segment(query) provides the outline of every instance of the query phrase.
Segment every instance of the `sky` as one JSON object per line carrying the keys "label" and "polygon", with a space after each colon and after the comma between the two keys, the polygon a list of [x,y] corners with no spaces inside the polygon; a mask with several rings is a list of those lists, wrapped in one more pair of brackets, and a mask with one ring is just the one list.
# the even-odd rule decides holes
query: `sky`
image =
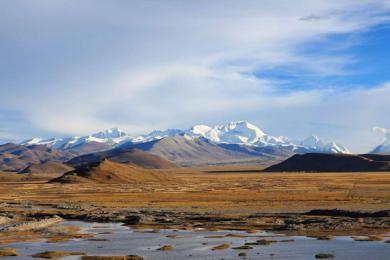
{"label": "sky", "polygon": [[272,135],[283,135],[295,140],[316,134],[326,141],[335,141],[344,145],[354,152],[367,152],[382,141],[383,135],[372,129],[390,129],[390,1],[340,0],[244,0],[240,1],[178,0],[157,1],[97,0],[39,0],[33,1],[5,0],[0,2],[0,141],[18,141],[35,136],[44,138],[88,134],[116,126],[132,134],[141,134],[155,129],[188,128],[196,124],[216,125],[239,120],[246,120],[258,126],[265,132]]}

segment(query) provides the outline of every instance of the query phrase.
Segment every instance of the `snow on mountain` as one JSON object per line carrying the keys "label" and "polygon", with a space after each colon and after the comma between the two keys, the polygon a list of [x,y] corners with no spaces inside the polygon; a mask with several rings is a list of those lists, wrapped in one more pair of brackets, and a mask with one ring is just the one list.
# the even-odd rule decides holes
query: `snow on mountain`
{"label": "snow on mountain", "polygon": [[117,128],[111,128],[103,131],[86,136],[80,136],[82,137],[77,136],[61,138],[52,138],[43,140],[39,138],[34,138],[26,140],[20,143],[22,145],[31,145],[35,144],[44,145],[51,148],[56,149],[65,150],[69,150],[76,147],[94,142],[98,143],[102,143],[113,146],[117,144],[125,141],[132,140],[132,137],[128,135],[123,131]]}
{"label": "snow on mountain", "polygon": [[382,135],[383,137],[382,143],[373,149],[370,153],[390,153],[390,129],[381,128],[379,127],[375,127],[374,126],[373,131],[378,133]]}
{"label": "snow on mountain", "polygon": [[131,142],[136,143],[142,143],[157,140],[161,139],[165,137],[181,135],[183,134],[183,131],[178,129],[168,129],[163,131],[159,130],[156,130],[150,133],[145,135],[141,135],[137,137],[131,139]]}
{"label": "snow on mountain", "polygon": [[291,141],[286,137],[280,135],[279,137],[268,135],[256,126],[246,121],[231,122],[225,125],[220,125],[211,127],[206,125],[196,125],[186,130],[174,129],[169,129],[162,131],[154,131],[148,134],[132,137],[125,132],[117,128],[111,128],[91,135],[78,137],[76,136],[57,139],[55,138],[43,140],[38,138],[33,138],[22,142],[21,145],[41,144],[55,149],[68,150],[94,142],[99,143],[112,147],[128,142],[135,143],[143,143],[161,139],[165,137],[171,137],[180,135],[190,139],[205,138],[214,143],[229,144],[234,144],[259,147],[282,147],[298,153],[312,152],[349,153],[348,149],[340,145],[334,143],[324,144],[317,136],[312,136],[300,142],[295,143]]}
{"label": "snow on mountain", "polygon": [[323,147],[324,145],[322,141],[320,140],[318,136],[312,135],[302,141],[301,144],[302,146],[311,147]]}
{"label": "snow on mountain", "polygon": [[28,139],[21,142],[20,144],[23,145],[27,146],[32,145],[40,144],[40,142],[44,141],[40,138],[35,137],[35,138]]}
{"label": "snow on mountain", "polygon": [[127,136],[127,133],[123,131],[118,128],[112,128],[90,135],[93,137],[100,139],[113,139]]}
{"label": "snow on mountain", "polygon": [[351,152],[345,147],[341,145],[334,142],[326,143],[325,143],[317,136],[313,135],[308,137],[298,144],[304,148],[305,149],[310,151],[311,152],[316,152],[335,153],[339,153],[350,154]]}
{"label": "snow on mountain", "polygon": [[197,125],[185,131],[185,134],[194,137],[204,137],[212,141],[219,143],[244,144],[253,144],[259,141],[262,137],[266,136],[262,130],[250,123],[245,121],[238,121],[236,122],[231,122],[226,125],[211,127],[204,125]]}

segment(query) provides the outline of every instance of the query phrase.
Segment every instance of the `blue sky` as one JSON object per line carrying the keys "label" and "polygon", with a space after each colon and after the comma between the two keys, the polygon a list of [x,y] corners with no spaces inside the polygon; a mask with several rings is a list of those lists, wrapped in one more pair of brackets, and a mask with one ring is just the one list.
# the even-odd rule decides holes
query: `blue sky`
{"label": "blue sky", "polygon": [[167,128],[186,128],[196,124],[220,124],[235,120],[249,120],[271,135],[284,135],[294,139],[301,139],[315,133],[327,141],[336,141],[345,145],[355,152],[365,152],[381,142],[381,137],[372,131],[373,127],[390,128],[390,69],[390,1],[311,1],[307,0],[285,1],[121,1],[84,1],[68,0],[0,1],[0,102],[0,139],[17,141],[34,136],[45,137],[88,134],[108,127],[119,127],[134,134]]}

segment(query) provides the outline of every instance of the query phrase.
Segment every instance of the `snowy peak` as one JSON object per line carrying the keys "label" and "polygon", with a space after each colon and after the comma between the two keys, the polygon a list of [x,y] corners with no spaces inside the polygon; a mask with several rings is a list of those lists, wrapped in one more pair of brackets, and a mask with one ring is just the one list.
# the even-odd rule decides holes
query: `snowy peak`
{"label": "snowy peak", "polygon": [[263,137],[265,136],[265,134],[261,129],[250,123],[245,121],[239,121],[237,122],[232,122],[224,126],[220,129],[222,135],[225,140],[229,142],[230,141],[235,142],[239,141],[245,143],[254,143],[258,141]]}
{"label": "snowy peak", "polygon": [[152,131],[151,133],[144,135],[139,136],[132,139],[131,142],[136,143],[142,143],[157,140],[161,139],[165,137],[170,137],[180,135],[182,135],[183,131],[178,129],[168,129],[163,131],[159,130]]}
{"label": "snowy peak", "polygon": [[312,135],[308,137],[301,142],[301,143],[303,146],[314,147],[320,147],[324,146],[323,142],[320,140],[318,136]]}
{"label": "snowy peak", "polygon": [[40,144],[40,142],[43,140],[40,138],[35,137],[35,138],[28,139],[21,142],[20,145],[24,145],[26,146]]}
{"label": "snowy peak", "polygon": [[265,134],[261,129],[254,125],[246,121],[239,121],[235,122],[231,122],[221,128],[226,131],[234,131],[238,133],[248,134],[254,134],[254,137],[259,138],[263,136],[265,136]]}
{"label": "snowy peak", "polygon": [[107,129],[97,133],[90,135],[93,137],[101,139],[107,139],[118,138],[122,137],[127,136],[127,133],[123,131],[118,128],[110,128],[108,129]]}
{"label": "snowy peak", "polygon": [[316,152],[333,153],[337,153],[350,154],[351,152],[345,147],[341,145],[334,142],[326,143],[323,142],[319,137],[315,135],[311,135],[305,139],[301,142],[298,144],[301,146],[305,149],[307,149],[311,152]]}
{"label": "snowy peak", "polygon": [[299,153],[315,152],[334,153],[349,153],[348,149],[335,143],[324,144],[317,136],[311,136],[300,142],[295,143],[289,140],[289,138],[282,136],[272,136],[265,133],[258,127],[246,121],[235,121],[223,125],[211,126],[200,124],[192,127],[186,130],[175,129],[159,130],[154,131],[148,134],[132,137],[125,132],[117,128],[110,128],[94,134],[80,137],[76,136],[56,139],[57,138],[48,139],[44,140],[37,138],[30,139],[22,142],[21,145],[41,144],[54,149],[67,150],[72,150],[81,149],[86,145],[95,146],[98,142],[100,147],[105,147],[106,150],[128,142],[135,143],[144,143],[161,139],[166,137],[183,136],[188,139],[196,139],[201,138],[217,144],[233,144],[256,147],[272,147]]}
{"label": "snowy peak", "polygon": [[197,125],[185,131],[187,135],[194,137],[204,137],[212,141],[220,143],[230,143],[253,144],[259,141],[265,134],[262,130],[246,121],[239,121],[235,122],[231,122],[225,125],[211,127],[206,125]]}

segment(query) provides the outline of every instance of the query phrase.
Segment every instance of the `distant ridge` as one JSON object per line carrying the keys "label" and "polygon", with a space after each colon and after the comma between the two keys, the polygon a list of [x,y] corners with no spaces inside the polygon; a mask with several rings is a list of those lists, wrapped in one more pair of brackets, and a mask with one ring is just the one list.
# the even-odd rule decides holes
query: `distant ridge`
{"label": "distant ridge", "polygon": [[108,159],[113,162],[132,165],[138,166],[143,168],[156,169],[164,169],[173,168],[177,166],[170,161],[153,154],[148,153],[139,149],[131,148],[119,148],[106,151],[88,154],[79,156],[72,159],[65,163],[70,166],[75,168],[92,163],[96,163],[104,159]]}
{"label": "distant ridge", "polygon": [[382,155],[364,155],[336,154],[329,154],[310,153],[306,154],[297,154],[280,163],[271,166],[265,169],[266,172],[359,172],[382,171],[390,171],[390,156]]}
{"label": "distant ridge", "polygon": [[34,163],[28,166],[24,169],[19,172],[19,173],[26,174],[63,174],[65,173],[73,170],[73,168],[63,163],[54,161],[49,161],[39,164]]}

